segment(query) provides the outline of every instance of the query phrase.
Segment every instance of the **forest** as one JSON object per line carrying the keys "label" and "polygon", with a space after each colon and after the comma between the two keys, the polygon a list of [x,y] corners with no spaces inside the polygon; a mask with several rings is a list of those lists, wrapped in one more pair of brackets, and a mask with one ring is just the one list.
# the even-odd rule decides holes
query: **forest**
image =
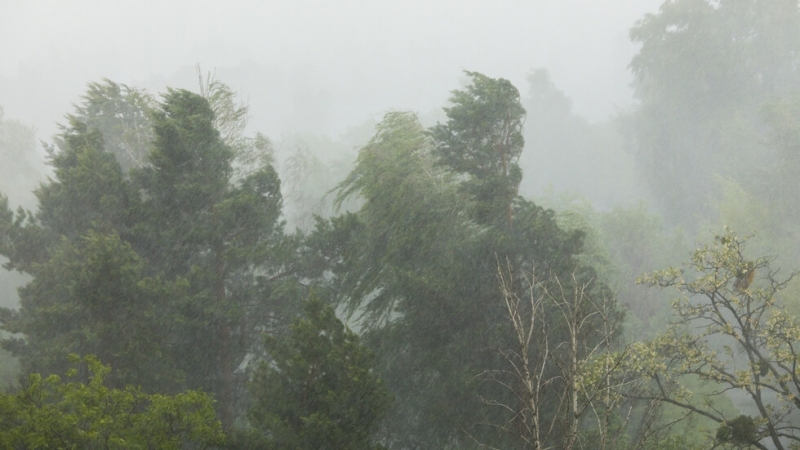
{"label": "forest", "polygon": [[435,118],[411,111],[392,111],[335,139],[316,136],[271,137],[251,129],[252,112],[236,88],[198,65],[196,90],[169,88],[158,94],[111,79],[88,80],[85,91],[59,123],[59,132],[45,140],[46,160],[37,157],[35,129],[0,112],[0,304],[19,303],[0,310],[0,449],[520,449],[547,450],[798,449],[800,439],[800,243],[800,3],[786,0],[670,0],[632,25],[629,37],[639,48],[630,62],[636,104],[600,124],[581,118],[545,68],[531,71],[526,86],[515,86],[500,73],[467,72]]}

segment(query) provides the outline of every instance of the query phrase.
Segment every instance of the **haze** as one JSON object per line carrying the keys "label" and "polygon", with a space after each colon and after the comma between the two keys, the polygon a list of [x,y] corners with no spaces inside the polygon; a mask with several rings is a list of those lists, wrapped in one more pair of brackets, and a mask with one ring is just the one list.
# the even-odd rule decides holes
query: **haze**
{"label": "haze", "polygon": [[[596,449],[754,448],[783,450],[800,446],[800,351],[800,270],[800,0],[255,1],[211,2],[0,1],[0,344],[0,417],[0,440],[12,446],[91,447],[88,440],[111,436],[129,443],[189,439],[175,448]],[[25,375],[64,374],[75,381],[61,387],[57,377],[18,390]],[[106,396],[132,395],[139,385],[137,401],[105,401]],[[97,431],[72,435],[76,419]],[[185,413],[184,393],[196,400]]]}
{"label": "haze", "polygon": [[197,90],[196,63],[211,71],[251,102],[252,127],[275,137],[286,132],[304,131],[337,135],[371,117],[379,117],[389,109],[405,109],[426,113],[440,109],[467,69],[508,79],[524,92],[526,75],[534,68],[548,68],[556,85],[573,100],[576,113],[596,122],[631,103],[629,62],[636,49],[627,36],[630,26],[647,12],[656,11],[660,2],[652,0],[574,1],[408,1],[398,2],[352,1],[191,2],[163,1],[109,2],[103,1],[0,1],[0,101],[8,116],[37,127],[40,139],[47,139],[89,82],[105,78],[160,93],[166,85]]}

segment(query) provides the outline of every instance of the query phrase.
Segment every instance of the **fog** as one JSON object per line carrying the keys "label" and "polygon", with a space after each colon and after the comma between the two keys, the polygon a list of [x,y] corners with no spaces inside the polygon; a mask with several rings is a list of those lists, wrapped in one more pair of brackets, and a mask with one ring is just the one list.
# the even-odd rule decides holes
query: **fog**
{"label": "fog", "polygon": [[253,117],[252,126],[271,136],[300,130],[337,136],[349,127],[394,109],[428,112],[442,107],[466,70],[507,78],[524,91],[525,77],[533,68],[547,68],[556,84],[573,100],[576,113],[596,122],[631,104],[629,62],[636,48],[627,37],[630,26],[647,12],[655,12],[660,2],[654,0],[572,1],[412,1],[406,2],[334,1],[208,2],[148,1],[126,2],[123,7],[107,1],[33,1],[0,1],[0,104],[6,108],[6,115],[36,126],[42,139],[55,132],[55,125],[85,89],[86,82],[104,78],[160,93],[166,85],[197,90],[195,64],[212,71],[249,101]]}
{"label": "fog", "polygon": [[[226,448],[319,448],[320,438],[333,448],[522,448],[777,448],[800,443],[796,344],[800,338],[800,230],[800,2],[764,0],[474,0],[76,1],[0,0],[0,263],[0,372],[0,406],[10,405],[16,376],[35,372],[70,373],[66,354],[95,355],[118,371],[107,379],[112,387],[143,386],[148,395],[202,390],[209,415],[188,426],[215,424],[232,439]],[[307,402],[332,408],[313,419],[326,426],[305,427],[308,417],[277,417]],[[199,436],[195,447],[222,448],[218,436]],[[314,398],[307,386],[345,397]]]}

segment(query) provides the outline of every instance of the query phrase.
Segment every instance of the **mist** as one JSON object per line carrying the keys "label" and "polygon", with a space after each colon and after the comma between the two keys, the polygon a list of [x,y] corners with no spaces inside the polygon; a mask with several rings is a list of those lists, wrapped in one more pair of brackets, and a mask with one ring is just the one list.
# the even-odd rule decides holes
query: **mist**
{"label": "mist", "polygon": [[196,89],[195,64],[214,71],[248,100],[252,109],[252,126],[271,136],[294,131],[308,131],[336,136],[369,117],[391,110],[431,111],[440,108],[466,69],[506,78],[522,89],[529,71],[544,66],[573,101],[576,113],[595,123],[631,104],[631,75],[626,68],[636,48],[628,39],[628,27],[645,13],[656,11],[659,1],[618,1],[604,2],[422,2],[380,3],[364,1],[234,2],[224,6],[209,2],[134,2],[122,8],[100,1],[83,1],[68,5],[58,1],[4,2],[0,6],[0,40],[4,56],[0,64],[0,102],[11,116],[36,127],[44,139],[54,131],[54,125],[84,89],[88,80],[108,79],[161,92],[165,86]]}
{"label": "mist", "polygon": [[[0,408],[36,433],[71,425],[26,406],[19,387],[44,390],[51,405],[66,405],[83,395],[120,396],[139,385],[136,401],[115,402],[103,420],[87,419],[88,428],[115,425],[121,439],[175,439],[177,448],[563,448],[567,449],[784,448],[800,442],[796,343],[800,338],[800,286],[793,280],[800,265],[800,180],[800,6],[797,1],[736,0],[484,1],[138,1],[0,1]],[[132,424],[172,416],[190,432],[136,429]],[[60,373],[73,384],[36,383],[34,373]],[[164,395],[164,416],[157,416],[153,395]]]}

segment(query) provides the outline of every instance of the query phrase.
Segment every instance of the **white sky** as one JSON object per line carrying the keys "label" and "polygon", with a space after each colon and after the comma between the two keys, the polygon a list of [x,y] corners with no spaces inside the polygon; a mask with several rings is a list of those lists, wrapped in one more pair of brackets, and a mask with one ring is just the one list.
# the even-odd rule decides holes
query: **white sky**
{"label": "white sky", "polygon": [[450,90],[458,87],[464,69],[509,79],[526,95],[525,77],[533,68],[547,67],[556,85],[572,98],[576,112],[596,122],[631,103],[627,65],[636,48],[628,41],[628,29],[647,12],[655,12],[662,0],[529,0],[525,1],[429,0],[306,0],[226,1],[0,0],[0,102],[7,116],[36,126],[46,138],[85,89],[85,83],[106,77],[115,81],[160,91],[167,85],[198,90],[194,66],[197,62],[249,99],[257,128],[271,135],[300,130],[335,134],[391,109],[408,109],[425,113],[445,105]]}

